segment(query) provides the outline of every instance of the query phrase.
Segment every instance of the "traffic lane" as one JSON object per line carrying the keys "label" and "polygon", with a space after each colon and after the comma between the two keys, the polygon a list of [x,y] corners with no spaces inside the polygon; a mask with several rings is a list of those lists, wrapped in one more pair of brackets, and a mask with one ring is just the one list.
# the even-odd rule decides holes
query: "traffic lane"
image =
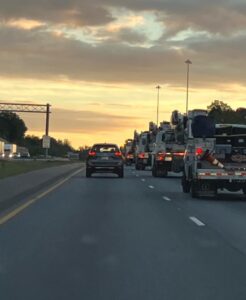
{"label": "traffic lane", "polygon": [[218,234],[207,227],[199,227],[187,218],[170,203],[164,202],[159,192],[142,183],[131,170],[126,169],[126,179],[119,179],[108,176],[98,175],[94,178],[88,179],[83,176],[77,176],[63,186],[29,208],[10,222],[0,228],[0,290],[5,299],[123,299],[231,299],[246,299],[245,277],[246,273],[245,256],[228,245]]}
{"label": "traffic lane", "polygon": [[246,254],[246,197],[241,193],[236,193],[222,192],[215,198],[204,197],[199,199],[195,199],[191,198],[190,194],[186,194],[182,192],[181,181],[180,175],[172,173],[170,177],[166,178],[155,178],[151,176],[151,172],[145,171],[138,175],[141,179],[145,179],[145,182],[153,186],[161,193],[171,200],[175,206],[185,214],[190,216],[195,215],[200,220],[215,230],[234,247]]}

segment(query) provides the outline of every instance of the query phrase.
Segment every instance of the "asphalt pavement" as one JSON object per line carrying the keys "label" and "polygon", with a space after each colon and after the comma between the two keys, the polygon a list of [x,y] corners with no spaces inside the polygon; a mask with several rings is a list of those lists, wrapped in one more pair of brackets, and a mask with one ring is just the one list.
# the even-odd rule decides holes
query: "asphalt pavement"
{"label": "asphalt pavement", "polygon": [[195,200],[181,192],[180,178],[173,175],[169,178],[152,178],[150,171],[135,171],[132,166],[125,169],[125,178],[120,179],[113,175],[95,175],[91,178],[85,178],[84,170],[0,226],[0,300],[61,300],[66,299],[101,300],[184,300],[188,299],[201,300],[246,300],[246,198],[239,194],[222,193],[217,199],[203,199]]}

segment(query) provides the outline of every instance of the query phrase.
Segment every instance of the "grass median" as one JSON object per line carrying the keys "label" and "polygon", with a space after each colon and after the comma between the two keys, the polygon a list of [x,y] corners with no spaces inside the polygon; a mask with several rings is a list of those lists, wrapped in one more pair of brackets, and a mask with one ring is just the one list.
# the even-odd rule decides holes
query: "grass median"
{"label": "grass median", "polygon": [[73,161],[37,161],[33,160],[19,161],[6,161],[2,160],[1,162],[0,160],[0,179],[21,174],[24,173],[30,172],[36,170],[52,167],[64,165],[73,163]]}

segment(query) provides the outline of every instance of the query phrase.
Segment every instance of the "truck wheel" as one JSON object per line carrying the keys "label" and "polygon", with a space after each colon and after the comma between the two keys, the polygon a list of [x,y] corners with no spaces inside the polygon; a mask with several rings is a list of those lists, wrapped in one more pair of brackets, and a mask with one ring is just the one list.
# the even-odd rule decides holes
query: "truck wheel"
{"label": "truck wheel", "polygon": [[143,164],[141,167],[141,170],[145,170],[145,166]]}
{"label": "truck wheel", "polygon": [[246,188],[243,188],[243,192],[246,196]]}
{"label": "truck wheel", "polygon": [[136,162],[135,167],[136,170],[140,170],[140,167],[138,162]]}
{"label": "truck wheel", "polygon": [[168,172],[167,169],[162,169],[164,170],[161,170],[159,174],[160,174],[159,178],[160,177],[164,178],[168,176]]}
{"label": "truck wheel", "polygon": [[185,175],[183,175],[182,178],[181,182],[183,191],[185,193],[189,193],[191,188],[190,182],[187,180],[186,179]]}
{"label": "truck wheel", "polygon": [[157,171],[155,166],[153,166],[152,171],[152,175],[153,177],[157,177]]}
{"label": "truck wheel", "polygon": [[192,198],[199,198],[199,184],[197,182],[193,181],[191,183],[191,194]]}
{"label": "truck wheel", "polygon": [[124,176],[124,170],[125,169],[121,168],[118,173],[119,178],[123,178]]}

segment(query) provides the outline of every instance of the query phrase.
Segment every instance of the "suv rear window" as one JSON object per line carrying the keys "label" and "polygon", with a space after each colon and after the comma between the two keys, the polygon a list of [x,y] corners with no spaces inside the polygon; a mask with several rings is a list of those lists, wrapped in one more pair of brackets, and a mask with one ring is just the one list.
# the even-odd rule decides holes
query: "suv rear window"
{"label": "suv rear window", "polygon": [[119,151],[118,147],[115,145],[95,145],[92,147],[92,151],[95,151],[97,153],[114,153]]}

